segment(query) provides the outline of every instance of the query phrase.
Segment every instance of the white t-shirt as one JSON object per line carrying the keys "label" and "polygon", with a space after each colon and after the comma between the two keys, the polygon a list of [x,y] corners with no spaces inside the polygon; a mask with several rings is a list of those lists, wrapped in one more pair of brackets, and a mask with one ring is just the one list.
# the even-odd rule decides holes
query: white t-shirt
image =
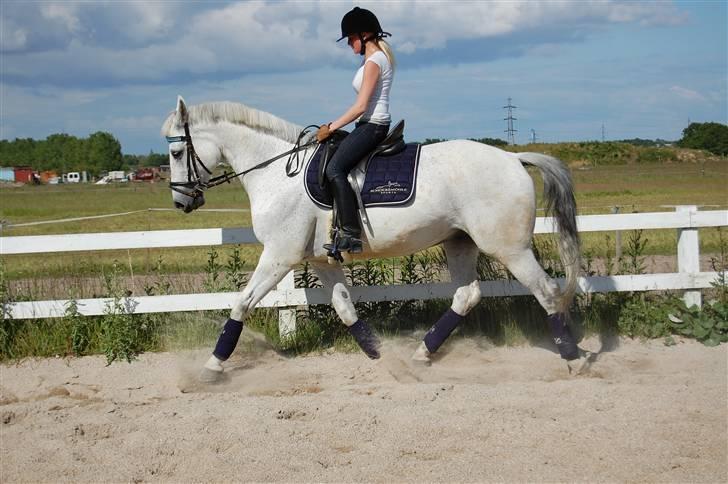
{"label": "white t-shirt", "polygon": [[357,121],[376,123],[374,124],[390,124],[391,118],[389,111],[389,93],[393,77],[393,70],[386,55],[381,51],[377,51],[364,61],[356,73],[352,83],[354,89],[358,94],[361,88],[364,72],[364,67],[366,62],[374,62],[380,67],[380,74],[375,88],[369,100],[366,110]]}

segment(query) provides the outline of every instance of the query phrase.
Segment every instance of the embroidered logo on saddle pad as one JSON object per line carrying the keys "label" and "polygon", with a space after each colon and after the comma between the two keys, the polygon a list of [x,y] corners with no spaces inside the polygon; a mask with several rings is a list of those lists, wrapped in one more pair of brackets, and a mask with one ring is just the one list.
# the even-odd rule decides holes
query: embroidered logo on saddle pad
{"label": "embroidered logo on saddle pad", "polygon": [[[361,193],[361,197],[365,207],[382,206],[393,206],[406,204],[414,197],[421,144],[417,143],[408,143],[403,151],[395,155],[389,156],[376,156],[368,163]],[[305,172],[305,188],[310,198],[318,205],[330,209],[332,205],[332,196],[328,190],[322,190],[318,183],[318,171],[323,151],[320,145],[307,164]]]}

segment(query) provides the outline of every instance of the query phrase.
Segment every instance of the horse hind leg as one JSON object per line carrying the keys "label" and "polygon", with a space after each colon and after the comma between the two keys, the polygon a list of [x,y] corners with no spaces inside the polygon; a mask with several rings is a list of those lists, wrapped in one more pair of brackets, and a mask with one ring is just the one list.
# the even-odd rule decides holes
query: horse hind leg
{"label": "horse hind leg", "polygon": [[436,352],[460,323],[465,316],[477,305],[481,298],[481,294],[478,280],[474,280],[468,285],[458,287],[453,298],[451,306],[430,329],[412,356],[412,360],[427,364],[431,363],[431,355]]}
{"label": "horse hind leg", "polygon": [[476,266],[480,250],[471,238],[464,234],[442,242],[452,283],[457,287],[451,306],[430,329],[412,356],[412,360],[427,364],[431,362],[431,355],[437,351],[463,319],[477,304],[481,297]]}
{"label": "horse hind leg", "polygon": [[535,258],[533,251],[529,248],[520,252],[512,253],[505,256],[500,255],[499,259],[520,282],[530,290],[547,313],[547,321],[554,342],[562,358],[567,361],[569,371],[579,373],[584,369],[588,361],[588,355],[576,345],[576,340],[568,323],[568,316],[561,307],[562,293],[557,283],[547,275]]}
{"label": "horse hind leg", "polygon": [[480,252],[478,247],[469,236],[462,234],[462,236],[444,241],[442,245],[446,255],[448,270],[450,274],[452,283],[459,287],[465,286],[478,278],[477,269],[477,263]]}

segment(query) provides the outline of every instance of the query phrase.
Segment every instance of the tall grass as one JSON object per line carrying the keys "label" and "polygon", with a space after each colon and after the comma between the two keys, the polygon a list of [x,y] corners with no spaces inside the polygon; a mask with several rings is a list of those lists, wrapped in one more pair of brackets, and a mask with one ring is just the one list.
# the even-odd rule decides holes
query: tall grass
{"label": "tall grass", "polygon": [[[178,211],[150,211],[146,209],[171,207],[170,191],[164,184],[127,184],[123,185],[88,185],[0,187],[0,220],[10,224],[62,219],[138,210],[142,212],[122,216],[24,227],[0,226],[0,235],[9,236],[73,233],[251,226],[250,212],[194,212],[186,215]],[[673,210],[672,205],[695,204],[707,209],[726,208],[725,186],[728,181],[728,162],[699,160],[692,162],[574,167],[572,171],[579,214],[609,214],[615,206],[621,207],[621,213]],[[155,261],[160,257],[164,259],[168,271],[179,274],[204,274],[208,248],[171,248],[32,255],[3,256],[8,280],[78,277],[83,276],[99,278],[101,272],[111,270],[114,261],[123,261],[136,276],[153,274]],[[208,193],[205,208],[249,210],[248,197],[238,184],[224,184]],[[647,254],[676,254],[675,230],[656,230],[649,233],[651,243],[646,249]],[[713,254],[718,250],[719,244],[716,229],[700,229],[701,252]],[[240,248],[241,258],[246,261],[245,270],[252,270],[261,252],[260,245],[247,245]],[[603,234],[587,233],[583,235],[584,248],[588,250],[599,247]],[[537,170],[529,170],[535,179],[538,196],[542,187]],[[517,147],[522,151],[531,147]]]}

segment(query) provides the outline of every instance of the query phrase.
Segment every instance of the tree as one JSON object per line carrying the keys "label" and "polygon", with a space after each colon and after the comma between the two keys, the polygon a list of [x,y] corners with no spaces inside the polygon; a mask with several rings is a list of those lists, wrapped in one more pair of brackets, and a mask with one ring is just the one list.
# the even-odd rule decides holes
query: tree
{"label": "tree", "polygon": [[45,140],[19,139],[12,141],[0,140],[0,166],[30,166],[35,170],[55,170],[61,173],[72,171],[86,171],[97,175],[100,171],[117,169],[122,166],[121,144],[111,134],[104,132],[98,132],[85,139],[63,133],[49,135]]}
{"label": "tree", "polygon": [[86,140],[86,150],[88,154],[89,171],[96,174],[102,171],[108,171],[121,169],[123,164],[123,160],[120,143],[110,133],[104,132],[96,132],[89,136],[88,140]]}
{"label": "tree", "polygon": [[728,126],[720,123],[712,122],[705,123],[690,123],[688,127],[683,130],[683,138],[678,142],[678,146],[686,148],[703,149],[715,154],[724,156],[728,155]]}

